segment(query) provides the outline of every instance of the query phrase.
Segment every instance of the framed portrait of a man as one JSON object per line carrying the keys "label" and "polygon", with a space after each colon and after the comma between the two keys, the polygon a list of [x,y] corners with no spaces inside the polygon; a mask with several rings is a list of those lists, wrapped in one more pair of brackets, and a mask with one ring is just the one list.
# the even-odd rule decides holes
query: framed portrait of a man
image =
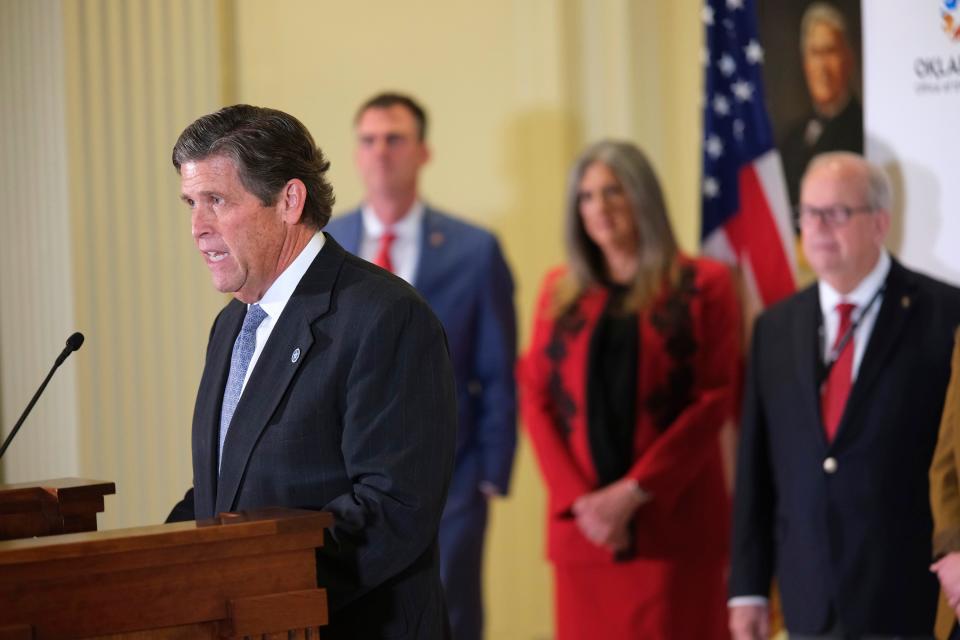
{"label": "framed portrait of a man", "polygon": [[804,0],[800,1],[762,0],[758,5],[759,24],[766,57],[765,76],[768,103],[776,141],[781,155],[791,204],[798,204],[800,180],[810,159],[821,152],[841,150],[863,153],[863,139],[861,18],[859,0]]}

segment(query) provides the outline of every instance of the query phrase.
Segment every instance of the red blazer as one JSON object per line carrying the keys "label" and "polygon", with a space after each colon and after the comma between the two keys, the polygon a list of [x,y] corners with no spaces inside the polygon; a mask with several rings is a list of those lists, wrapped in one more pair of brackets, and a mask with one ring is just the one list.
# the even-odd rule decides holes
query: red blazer
{"label": "red blazer", "polygon": [[[639,348],[637,420],[634,441],[634,463],[627,474],[654,497],[635,515],[636,549],[640,557],[725,559],[729,540],[729,496],[725,485],[718,433],[733,413],[741,363],[739,306],[727,267],[711,260],[680,257],[682,282],[674,293],[662,293],[639,316]],[[549,493],[548,524],[548,558],[557,563],[610,563],[610,552],[589,542],[580,532],[569,510],[575,499],[598,488],[586,426],[587,368],[590,340],[608,298],[605,288],[587,290],[571,313],[558,320],[550,312],[554,288],[566,271],[561,268],[548,273],[540,295],[530,347],[518,365],[523,420],[533,443]]]}

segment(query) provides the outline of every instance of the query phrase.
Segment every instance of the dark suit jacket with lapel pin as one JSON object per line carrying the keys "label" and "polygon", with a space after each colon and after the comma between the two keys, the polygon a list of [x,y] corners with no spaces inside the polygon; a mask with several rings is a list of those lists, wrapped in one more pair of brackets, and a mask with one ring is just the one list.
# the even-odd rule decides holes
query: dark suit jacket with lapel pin
{"label": "dark suit jacket with lapel pin", "polygon": [[[426,205],[421,228],[421,248],[413,283],[439,317],[448,336],[457,389],[458,409],[458,430],[455,463],[446,507],[441,524],[441,569],[454,632],[462,638],[480,638],[483,624],[481,589],[483,548],[488,502],[479,489],[483,482],[493,486],[501,494],[508,493],[516,440],[516,399],[514,373],[516,330],[512,278],[494,234]],[[358,253],[362,242],[363,228],[361,209],[333,218],[326,229],[351,253]]]}
{"label": "dark suit jacket with lapel pin", "polygon": [[[516,440],[516,397],[514,375],[516,336],[512,278],[494,235],[431,207],[425,207],[420,255],[413,284],[430,305],[444,325],[449,341],[458,394],[458,433],[456,463],[447,506],[448,513],[467,505],[482,481],[490,482],[504,495],[508,491]],[[356,210],[330,220],[326,230],[349,252],[358,254],[363,232],[361,210]]]}
{"label": "dark suit jacket with lapel pin", "polygon": [[820,354],[820,306],[816,284],[766,311],[756,322],[748,368],[737,469],[730,596],[767,595],[772,576],[777,576],[787,628],[793,633],[822,634],[838,617],[846,634],[926,636],[932,633],[938,590],[937,578],[930,572],[932,523],[928,495],[928,474],[950,371],[950,357],[954,331],[960,321],[960,290],[906,269],[893,259],[879,312],[834,441],[828,444],[821,421],[817,383]]}
{"label": "dark suit jacket with lapel pin", "polygon": [[219,477],[217,471],[219,416],[234,343],[247,308],[235,299],[217,316],[212,329],[193,419],[194,487],[171,515],[171,519],[209,518],[221,512],[276,506],[329,510],[337,520],[325,547],[318,554],[318,582],[330,590],[331,623],[323,638],[445,638],[448,626],[439,577],[436,536],[452,468],[456,429],[456,400],[445,335],[439,321],[413,288],[385,271],[347,253],[328,234],[325,245],[300,282],[276,323],[243,392],[226,438]]}

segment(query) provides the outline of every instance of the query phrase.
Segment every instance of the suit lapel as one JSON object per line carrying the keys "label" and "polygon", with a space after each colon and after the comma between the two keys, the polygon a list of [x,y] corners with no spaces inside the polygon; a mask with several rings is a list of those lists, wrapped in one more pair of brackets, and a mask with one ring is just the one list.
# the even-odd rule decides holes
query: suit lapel
{"label": "suit lapel", "polygon": [[820,391],[818,386],[822,339],[819,333],[821,324],[819,298],[816,284],[800,293],[800,307],[796,318],[797,330],[793,332],[794,342],[793,347],[795,364],[799,379],[800,406],[805,407],[810,413],[808,422],[816,427],[816,436],[824,448],[827,444],[820,409]]}
{"label": "suit lapel", "polygon": [[343,233],[339,234],[342,242],[342,247],[347,251],[355,255],[359,255],[360,247],[362,240],[363,230],[362,214],[360,208],[343,217]]}
{"label": "suit lapel", "polygon": [[858,410],[869,397],[871,389],[902,336],[903,330],[915,304],[916,287],[909,274],[896,260],[892,260],[880,309],[846,406],[837,435],[837,440],[842,436]]}
{"label": "suit lapel", "polygon": [[421,232],[421,248],[413,285],[423,294],[439,284],[444,275],[449,273],[446,263],[448,255],[449,232],[443,218],[429,207],[425,207],[423,222]]}
{"label": "suit lapel", "polygon": [[233,346],[241,327],[246,310],[244,304],[234,299],[223,312],[212,337],[197,397],[193,427],[194,487],[195,512],[198,519],[212,516],[217,488],[217,465],[219,434],[219,422],[225,386],[229,372]]}
{"label": "suit lapel", "polygon": [[242,394],[225,442],[216,497],[216,512],[233,510],[245,472],[258,441],[314,343],[312,323],[329,309],[332,289],[345,257],[345,251],[327,234],[325,246],[304,275],[273,329]]}

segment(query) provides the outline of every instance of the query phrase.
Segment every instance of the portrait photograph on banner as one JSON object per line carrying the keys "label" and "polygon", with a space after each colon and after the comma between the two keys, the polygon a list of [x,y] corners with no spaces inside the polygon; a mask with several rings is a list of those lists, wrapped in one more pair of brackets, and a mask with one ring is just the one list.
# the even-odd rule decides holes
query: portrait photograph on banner
{"label": "portrait photograph on banner", "polygon": [[775,140],[781,155],[791,206],[798,203],[800,181],[809,160],[820,152],[840,150],[863,153],[863,105],[861,14],[859,0],[824,0],[780,2],[761,0],[757,6],[760,35],[766,56],[765,75],[767,99]]}

